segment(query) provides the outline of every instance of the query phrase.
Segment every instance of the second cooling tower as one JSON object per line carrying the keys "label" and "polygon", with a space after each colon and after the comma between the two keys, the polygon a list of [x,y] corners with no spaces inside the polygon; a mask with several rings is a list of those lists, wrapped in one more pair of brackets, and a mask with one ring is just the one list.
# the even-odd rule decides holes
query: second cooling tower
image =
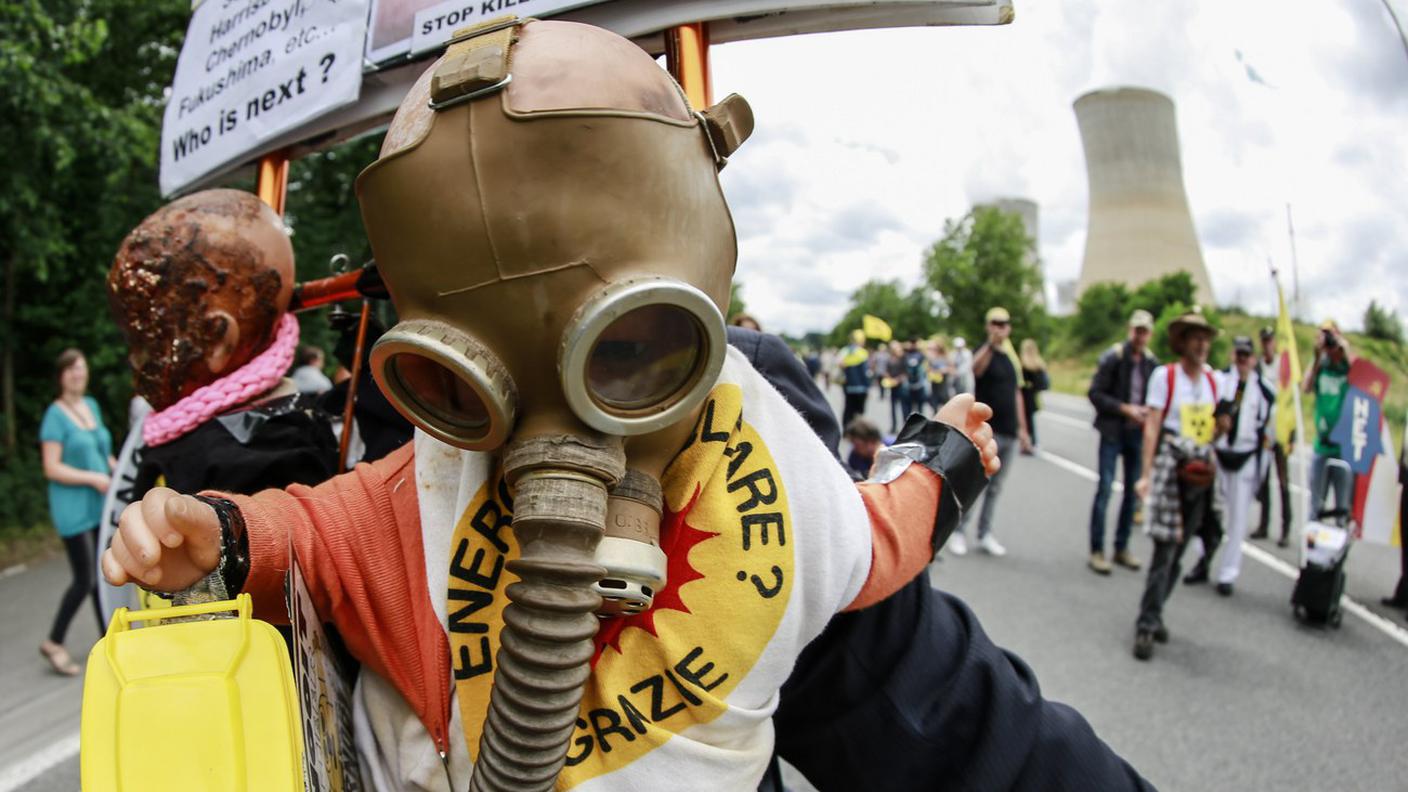
{"label": "second cooling tower", "polygon": [[1211,303],[1213,293],[1190,212],[1183,181],[1174,105],[1169,97],[1148,89],[1122,87],[1096,90],[1079,97],[1074,104],[1084,148],[1089,185],[1089,215],[1084,260],[1078,286],[1080,293],[1096,282],[1115,281],[1133,287],[1166,274],[1182,270],[1191,273],[1200,303]]}

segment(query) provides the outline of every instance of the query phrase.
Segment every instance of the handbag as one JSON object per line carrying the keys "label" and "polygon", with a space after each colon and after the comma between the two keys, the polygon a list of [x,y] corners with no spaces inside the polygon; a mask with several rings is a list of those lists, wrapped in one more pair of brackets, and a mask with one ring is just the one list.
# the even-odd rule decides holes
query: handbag
{"label": "handbag", "polygon": [[1206,461],[1199,459],[1182,460],[1178,465],[1176,473],[1179,481],[1186,486],[1194,488],[1204,488],[1209,487],[1213,484],[1215,473],[1214,467]]}
{"label": "handbag", "polygon": [[1230,472],[1235,472],[1240,470],[1250,458],[1256,454],[1256,451],[1237,451],[1219,448],[1215,450],[1219,465]]}

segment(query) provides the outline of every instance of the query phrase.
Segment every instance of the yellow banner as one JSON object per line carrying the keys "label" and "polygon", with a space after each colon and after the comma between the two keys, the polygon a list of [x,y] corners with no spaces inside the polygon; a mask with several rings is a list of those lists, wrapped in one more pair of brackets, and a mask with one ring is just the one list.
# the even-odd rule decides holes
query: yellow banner
{"label": "yellow banner", "polygon": [[1276,284],[1279,307],[1279,314],[1276,332],[1277,343],[1280,354],[1278,362],[1276,412],[1276,438],[1289,453],[1292,435],[1296,433],[1299,416],[1297,395],[1303,377],[1291,318],[1278,280]]}
{"label": "yellow banner", "polygon": [[884,320],[869,314],[862,316],[862,325],[865,335],[869,338],[885,342],[892,340],[893,335],[891,327]]}

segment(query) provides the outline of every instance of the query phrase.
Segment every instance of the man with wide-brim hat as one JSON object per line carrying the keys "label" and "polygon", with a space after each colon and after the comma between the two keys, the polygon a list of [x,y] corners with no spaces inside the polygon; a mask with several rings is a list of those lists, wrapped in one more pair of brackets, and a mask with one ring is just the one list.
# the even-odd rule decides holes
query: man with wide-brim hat
{"label": "man with wide-brim hat", "polygon": [[[1188,335],[1194,331],[1205,333],[1209,343],[1219,335],[1220,331],[1209,322],[1199,309],[1195,308],[1172,321],[1168,327],[1170,348],[1175,355],[1182,357],[1184,353],[1183,347]],[[1203,362],[1206,362],[1206,351],[1203,355]]]}
{"label": "man with wide-brim hat", "polygon": [[1142,661],[1152,657],[1155,643],[1169,641],[1169,633],[1163,621],[1163,607],[1177,581],[1183,552],[1193,537],[1201,538],[1204,556],[1211,556],[1221,532],[1213,494],[1216,465],[1212,444],[1217,431],[1216,411],[1221,385],[1217,373],[1206,364],[1211,343],[1218,331],[1197,308],[1176,318],[1168,327],[1171,346],[1179,361],[1154,369],[1147,386],[1141,473],[1135,489],[1144,502],[1154,549],[1138,618],[1133,654]]}

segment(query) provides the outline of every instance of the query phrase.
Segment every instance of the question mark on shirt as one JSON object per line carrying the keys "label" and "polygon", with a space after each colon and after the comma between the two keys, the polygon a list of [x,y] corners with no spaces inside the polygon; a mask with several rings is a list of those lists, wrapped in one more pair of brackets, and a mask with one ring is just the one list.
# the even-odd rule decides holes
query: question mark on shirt
{"label": "question mark on shirt", "polygon": [[774,565],[770,568],[775,581],[771,587],[766,586],[761,578],[755,574],[750,576],[744,571],[737,572],[737,579],[741,582],[750,579],[761,597],[768,599],[775,597],[783,586],[783,573],[780,567]]}
{"label": "question mark on shirt", "polygon": [[326,83],[328,79],[327,75],[335,61],[335,55],[332,53],[327,53],[318,61],[323,68],[322,82]]}

